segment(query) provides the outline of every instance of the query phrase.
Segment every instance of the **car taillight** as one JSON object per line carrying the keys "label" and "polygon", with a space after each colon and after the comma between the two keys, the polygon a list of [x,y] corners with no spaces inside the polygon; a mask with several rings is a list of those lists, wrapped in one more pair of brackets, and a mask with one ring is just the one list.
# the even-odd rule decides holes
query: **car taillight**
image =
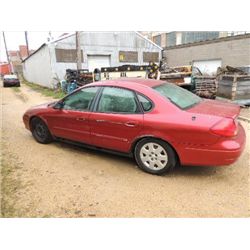
{"label": "car taillight", "polygon": [[237,121],[231,118],[225,118],[223,119],[217,123],[210,129],[214,134],[227,137],[232,137],[237,135],[238,129],[238,125]]}

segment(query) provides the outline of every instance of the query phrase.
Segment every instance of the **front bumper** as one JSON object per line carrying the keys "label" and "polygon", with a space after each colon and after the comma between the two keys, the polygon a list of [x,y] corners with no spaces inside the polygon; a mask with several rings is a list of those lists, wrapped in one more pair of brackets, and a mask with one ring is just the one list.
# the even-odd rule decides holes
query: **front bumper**
{"label": "front bumper", "polygon": [[4,84],[5,87],[19,87],[20,86],[20,82],[18,81],[12,81],[14,82],[9,81],[5,81]]}
{"label": "front bumper", "polygon": [[26,129],[30,130],[30,128],[29,119],[30,119],[28,115],[24,114],[23,117],[23,121]]}

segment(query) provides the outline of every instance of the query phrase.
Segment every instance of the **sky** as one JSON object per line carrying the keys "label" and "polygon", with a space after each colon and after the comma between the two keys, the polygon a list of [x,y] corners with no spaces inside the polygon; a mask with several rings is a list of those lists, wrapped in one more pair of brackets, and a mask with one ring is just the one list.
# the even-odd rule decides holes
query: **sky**
{"label": "sky", "polygon": [[[19,46],[20,45],[24,45],[26,44],[25,39],[25,32],[17,31],[6,31],[8,32],[4,32],[8,50],[18,50]],[[47,38],[49,37],[49,31],[42,31],[44,32],[38,31],[28,31],[28,37],[29,49],[31,49],[35,50],[41,46],[44,42],[47,42]],[[7,60],[3,39],[3,35],[1,31],[0,38],[0,62],[7,61]],[[59,36],[64,33],[70,33],[70,31],[52,31],[51,34],[53,38],[57,38]]]}

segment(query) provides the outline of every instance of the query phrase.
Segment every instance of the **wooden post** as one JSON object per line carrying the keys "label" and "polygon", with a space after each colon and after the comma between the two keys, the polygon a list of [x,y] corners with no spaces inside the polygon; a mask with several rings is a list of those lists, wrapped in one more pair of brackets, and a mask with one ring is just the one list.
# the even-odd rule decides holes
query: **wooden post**
{"label": "wooden post", "polygon": [[233,80],[232,87],[232,91],[231,100],[234,101],[236,96],[237,86],[237,75],[234,75]]}
{"label": "wooden post", "polygon": [[76,58],[77,66],[77,70],[80,70],[82,67],[82,61],[81,48],[80,33],[79,31],[76,31]]}

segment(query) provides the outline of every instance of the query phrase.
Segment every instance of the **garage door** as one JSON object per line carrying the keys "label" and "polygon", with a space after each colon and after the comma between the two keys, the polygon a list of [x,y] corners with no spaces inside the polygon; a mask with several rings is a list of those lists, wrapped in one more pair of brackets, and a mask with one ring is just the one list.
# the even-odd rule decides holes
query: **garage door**
{"label": "garage door", "polygon": [[95,68],[99,68],[99,69],[103,67],[110,67],[110,55],[88,55],[88,68],[90,72],[93,72]]}
{"label": "garage door", "polygon": [[216,74],[217,68],[220,67],[221,67],[222,61],[218,59],[214,59],[216,60],[201,60],[193,61],[193,66],[198,67],[202,73],[209,74],[207,75],[212,75]]}

